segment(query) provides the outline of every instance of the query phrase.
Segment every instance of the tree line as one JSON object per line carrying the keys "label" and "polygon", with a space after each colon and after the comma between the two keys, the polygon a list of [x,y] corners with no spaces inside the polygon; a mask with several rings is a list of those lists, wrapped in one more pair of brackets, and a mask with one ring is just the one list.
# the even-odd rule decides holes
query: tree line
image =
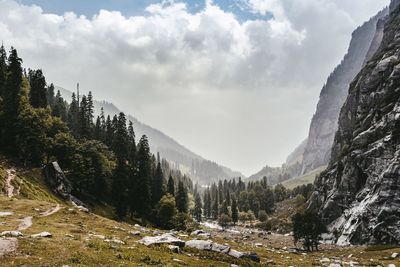
{"label": "tree line", "polygon": [[144,218],[160,226],[184,228],[188,218],[189,202],[188,194],[193,192],[193,184],[189,177],[182,175],[180,171],[171,169],[167,161],[151,153],[148,138],[144,134],[137,143],[133,123],[127,120],[124,112],[114,116],[105,116],[103,109],[95,119],[94,114],[93,96],[91,92],[86,95],[73,94],[69,105],[58,90],[56,93],[53,83],[48,85],[42,70],[24,70],[16,49],[12,47],[7,56],[4,46],[0,46],[0,151],[21,160],[23,164],[40,166],[56,159],[73,185],[73,194],[84,199],[93,199],[114,206],[116,218]]}

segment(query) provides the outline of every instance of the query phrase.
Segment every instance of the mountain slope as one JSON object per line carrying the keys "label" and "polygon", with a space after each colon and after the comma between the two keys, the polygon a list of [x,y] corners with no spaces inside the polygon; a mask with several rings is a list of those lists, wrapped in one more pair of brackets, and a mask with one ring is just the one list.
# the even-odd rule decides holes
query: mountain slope
{"label": "mountain slope", "polygon": [[400,244],[400,238],[400,7],[396,5],[399,1],[392,1],[390,17],[385,25],[382,43],[378,51],[362,70],[350,86],[349,94],[340,113],[338,130],[336,134],[332,152],[332,158],[328,168],[315,182],[316,190],[313,194],[309,203],[309,208],[318,210],[326,223],[330,223],[331,230],[335,229],[339,237],[337,241],[341,245],[363,243],[385,243]]}
{"label": "mountain slope", "polygon": [[385,9],[353,32],[351,42],[347,53],[341,63],[335,69],[328,79],[326,84],[322,89],[316,111],[311,122],[307,144],[303,153],[302,175],[321,166],[325,165],[329,162],[331,149],[337,127],[337,122],[340,110],[346,98],[350,83],[355,77],[361,69],[366,60],[372,56],[380,44],[382,36],[382,22],[378,22],[387,15],[387,9]]}
{"label": "mountain slope", "polygon": [[[208,184],[221,179],[229,179],[233,177],[246,177],[239,172],[234,171],[209,160],[207,160],[194,153],[160,131],[149,126],[141,122],[134,117],[128,114],[126,118],[134,123],[135,133],[138,138],[144,134],[148,136],[151,144],[151,149],[153,153],[159,152],[161,156],[171,162],[174,168],[180,169],[183,172],[189,174],[194,181],[203,184]],[[102,106],[106,115],[112,116],[121,112],[114,104],[104,101],[98,101],[94,100],[95,112],[99,113]],[[56,86],[55,90],[60,90],[61,94],[67,101],[71,98],[72,92],[63,88]]]}

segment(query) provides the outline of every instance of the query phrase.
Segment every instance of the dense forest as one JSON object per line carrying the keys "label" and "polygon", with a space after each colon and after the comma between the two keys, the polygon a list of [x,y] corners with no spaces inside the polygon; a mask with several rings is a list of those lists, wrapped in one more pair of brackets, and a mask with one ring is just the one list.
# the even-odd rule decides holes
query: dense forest
{"label": "dense forest", "polygon": [[93,96],[91,92],[86,95],[73,94],[69,104],[64,100],[59,91],[55,92],[53,84],[48,85],[41,70],[26,70],[22,68],[22,59],[18,57],[17,49],[12,48],[7,56],[4,46],[0,47],[0,151],[21,161],[24,165],[41,166],[53,161],[58,161],[73,186],[73,193],[76,197],[86,199],[90,198],[113,206],[117,219],[141,218],[164,227],[176,227],[185,228],[188,217],[189,193],[193,193],[193,186],[189,177],[182,175],[180,171],[171,169],[167,161],[150,153],[149,142],[144,134],[136,144],[133,122],[128,122],[124,113],[111,117],[105,117],[103,112],[94,119]]}
{"label": "dense forest", "polygon": [[60,91],[55,92],[54,84],[47,84],[44,74],[41,70],[24,70],[16,49],[11,48],[8,57],[3,45],[0,49],[0,148],[1,152],[19,159],[25,165],[42,166],[57,160],[72,184],[74,195],[85,200],[89,198],[113,206],[117,219],[127,219],[142,218],[162,228],[170,228],[184,229],[192,222],[189,213],[199,222],[202,218],[218,220],[223,225],[233,222],[260,219],[273,212],[275,203],[301,194],[307,199],[312,189],[311,185],[288,190],[279,184],[273,188],[269,186],[267,176],[258,181],[243,182],[241,178],[221,181],[205,188],[193,184],[190,178],[179,171],[170,167],[169,163],[158,155],[151,154],[148,138],[144,134],[137,143],[133,123],[127,120],[124,112],[112,117],[104,115],[103,109],[95,119],[94,113],[93,96],[90,91],[87,95],[73,94],[69,104],[62,96]]}

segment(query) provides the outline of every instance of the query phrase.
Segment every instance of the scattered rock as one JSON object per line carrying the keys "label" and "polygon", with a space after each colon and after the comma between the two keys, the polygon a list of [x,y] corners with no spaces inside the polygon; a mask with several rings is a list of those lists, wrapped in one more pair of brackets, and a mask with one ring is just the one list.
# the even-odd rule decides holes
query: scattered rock
{"label": "scattered rock", "polygon": [[332,263],[327,267],[340,267],[343,265],[336,263]]}
{"label": "scattered rock", "polygon": [[147,236],[138,241],[138,242],[147,246],[153,245],[156,244],[169,244],[176,245],[180,247],[183,247],[185,244],[185,242],[180,239],[176,238],[176,237],[169,233],[164,234],[159,236],[150,237],[152,236]]}
{"label": "scattered rock", "polygon": [[192,240],[185,242],[185,246],[192,248],[195,248],[201,250],[211,250],[213,243],[212,241],[208,240]]}
{"label": "scattered rock", "polygon": [[105,238],[105,236],[104,235],[96,234],[89,234],[89,237],[94,238],[100,239],[104,240]]}
{"label": "scattered rock", "polygon": [[46,232],[43,232],[36,234],[30,236],[34,238],[42,237],[47,238],[51,238],[52,236],[52,234],[48,232],[44,231]]}
{"label": "scattered rock", "polygon": [[129,231],[129,234],[132,236],[140,236],[141,234],[141,232],[139,231]]}
{"label": "scattered rock", "polygon": [[399,255],[399,253],[396,253],[396,252],[392,254],[391,257],[393,259],[397,258]]}
{"label": "scattered rock", "polygon": [[168,245],[168,248],[174,253],[180,253],[181,251],[180,247],[178,246],[172,245]]}
{"label": "scattered rock", "polygon": [[202,230],[196,230],[194,231],[189,235],[193,236],[197,236],[202,237],[209,238],[211,237],[211,233],[206,232]]}
{"label": "scattered rock", "polygon": [[0,238],[0,257],[1,257],[15,250],[17,247],[18,242],[16,238]]}
{"label": "scattered rock", "polygon": [[20,237],[24,235],[19,231],[4,231],[0,233],[0,236],[3,237]]}
{"label": "scattered rock", "polygon": [[9,216],[13,215],[13,212],[0,212],[0,217]]}
{"label": "scattered rock", "polygon": [[104,242],[119,244],[124,245],[125,243],[125,242],[118,239],[112,238],[114,239],[104,239]]}
{"label": "scattered rock", "polygon": [[325,263],[329,263],[330,261],[330,259],[325,257],[321,259],[320,262],[320,263],[324,264]]}
{"label": "scattered rock", "polygon": [[387,267],[396,267],[396,265],[394,264],[388,264]]}
{"label": "scattered rock", "polygon": [[216,243],[212,243],[211,251],[212,249],[212,251],[222,253],[227,254],[231,248],[229,246],[225,245],[218,244]]}

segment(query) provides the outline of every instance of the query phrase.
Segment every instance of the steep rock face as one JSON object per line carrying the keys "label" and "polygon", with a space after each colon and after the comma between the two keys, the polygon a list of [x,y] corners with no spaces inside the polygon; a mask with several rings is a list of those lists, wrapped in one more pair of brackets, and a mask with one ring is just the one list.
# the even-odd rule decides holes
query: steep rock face
{"label": "steep rock face", "polygon": [[340,64],[333,72],[328,79],[320,94],[320,98],[318,103],[316,112],[313,117],[311,122],[307,144],[304,151],[303,158],[302,169],[301,173],[304,174],[321,166],[327,165],[329,161],[335,133],[337,129],[337,123],[340,110],[346,98],[350,82],[352,81],[361,69],[367,58],[371,57],[379,46],[382,38],[382,34],[377,26],[378,21],[385,17],[388,12],[387,8],[378,14],[353,32],[352,38],[348,52]]}
{"label": "steep rock face", "polygon": [[309,202],[309,208],[318,210],[326,223],[330,223],[330,230],[336,230],[339,236],[337,243],[343,245],[365,243],[400,243],[400,7],[394,8],[393,0],[391,14],[385,25],[382,43],[377,52],[358,75],[349,88],[349,94],[339,115],[339,125],[332,150],[332,159],[328,168],[315,182],[316,189]]}

